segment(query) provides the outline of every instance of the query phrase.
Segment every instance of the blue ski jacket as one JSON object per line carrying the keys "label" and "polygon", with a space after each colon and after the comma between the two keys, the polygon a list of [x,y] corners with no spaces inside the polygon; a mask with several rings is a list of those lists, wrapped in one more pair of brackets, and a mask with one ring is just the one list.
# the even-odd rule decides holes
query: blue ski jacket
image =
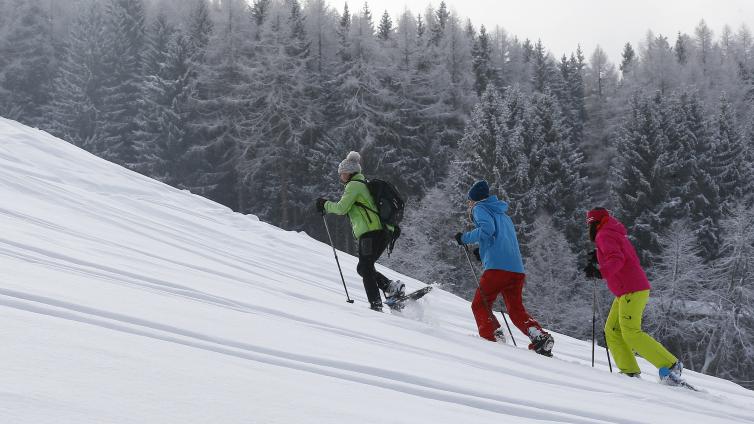
{"label": "blue ski jacket", "polygon": [[508,204],[498,199],[494,194],[481,201],[477,202],[472,211],[472,216],[476,229],[463,234],[462,239],[463,244],[473,244],[478,243],[484,270],[494,269],[520,273],[525,273],[514,226],[511,219],[507,214]]}

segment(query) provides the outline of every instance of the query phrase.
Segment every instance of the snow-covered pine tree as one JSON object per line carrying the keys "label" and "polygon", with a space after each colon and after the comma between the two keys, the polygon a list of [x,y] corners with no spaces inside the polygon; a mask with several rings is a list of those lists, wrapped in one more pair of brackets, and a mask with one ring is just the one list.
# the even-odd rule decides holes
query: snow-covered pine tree
{"label": "snow-covered pine tree", "polygon": [[669,160],[666,167],[669,189],[666,209],[667,215],[673,219],[688,219],[695,231],[701,250],[701,256],[706,260],[711,260],[717,255],[719,240],[719,222],[722,212],[720,205],[718,188],[709,172],[712,155],[712,147],[704,116],[703,107],[697,94],[684,92],[672,103],[673,135],[668,138],[669,143],[668,148]]}
{"label": "snow-covered pine tree", "polygon": [[434,24],[430,29],[430,41],[434,46],[439,46],[441,41],[445,34],[447,23],[450,18],[451,14],[447,7],[445,1],[441,1],[438,10],[434,12],[435,16]]}
{"label": "snow-covered pine tree", "polygon": [[207,122],[200,115],[197,100],[207,95],[205,87],[199,84],[200,75],[206,71],[206,53],[214,27],[206,0],[196,0],[183,25],[184,30],[176,38],[169,51],[166,71],[172,77],[161,82],[166,99],[172,99],[164,112],[167,119],[164,128],[174,128],[166,139],[161,139],[158,148],[163,152],[156,165],[156,174],[158,178],[163,178],[166,183],[201,193],[201,188],[197,190],[198,175],[209,168],[200,148],[208,136]]}
{"label": "snow-covered pine tree", "polygon": [[584,128],[587,118],[585,99],[584,75],[586,66],[580,46],[575,54],[571,54],[569,59],[564,54],[558,66],[559,78],[556,79],[560,82],[553,92],[557,96],[564,118],[564,124],[567,130],[566,136],[572,140],[576,145],[582,144],[584,136]]}
{"label": "snow-covered pine tree", "polygon": [[9,27],[0,42],[0,115],[31,125],[39,125],[44,119],[42,109],[50,100],[57,59],[53,35],[49,24],[50,19],[40,0],[31,0],[13,3],[18,17],[8,23]]}
{"label": "snow-covered pine tree", "polygon": [[132,169],[139,169],[145,146],[138,143],[134,136],[140,127],[139,116],[142,105],[144,76],[143,63],[143,56],[145,49],[145,12],[142,0],[110,0],[106,8],[106,37],[107,48],[103,59],[107,77],[105,86],[99,125],[101,131],[94,147],[95,153],[109,160]]}
{"label": "snow-covered pine tree", "polygon": [[264,25],[269,15],[272,4],[271,0],[254,0],[251,5],[250,13],[255,26],[254,35],[256,41],[260,41],[263,33]]}
{"label": "snow-covered pine tree", "polygon": [[591,57],[587,74],[588,86],[589,94],[595,98],[597,103],[605,104],[607,95],[617,83],[617,76],[614,69],[614,65],[609,62],[607,55],[601,47],[597,45]]}
{"label": "snow-covered pine tree", "polygon": [[621,57],[621,63],[619,67],[623,77],[626,78],[632,71],[636,63],[636,53],[631,44],[630,43],[626,43],[622,52]]}
{"label": "snow-covered pine tree", "polygon": [[340,59],[335,76],[328,84],[329,97],[328,117],[332,126],[328,136],[338,144],[331,153],[334,160],[340,161],[349,150],[356,150],[362,153],[362,165],[379,174],[381,165],[379,156],[370,154],[370,149],[386,145],[397,144],[398,138],[393,125],[395,114],[395,101],[389,90],[386,90],[381,79],[384,75],[384,58],[376,40],[373,21],[367,3],[359,14],[352,17],[349,22],[349,16],[345,10],[342,18],[339,32],[340,42],[339,55]]}
{"label": "snow-covered pine tree", "polygon": [[694,32],[695,37],[694,42],[696,46],[697,56],[698,63],[700,63],[705,74],[709,71],[711,63],[713,36],[712,30],[707,25],[705,21],[701,20],[695,29]]}
{"label": "snow-covered pine tree", "polygon": [[679,85],[679,76],[680,78],[679,66],[671,47],[668,41],[667,37],[661,35],[655,36],[651,31],[647,33],[645,42],[641,51],[641,59],[639,63],[639,84],[646,89],[652,87],[664,95],[669,93]]}
{"label": "snow-covered pine tree", "polygon": [[[584,150],[595,166],[590,167],[590,175],[592,179],[593,191],[598,200],[602,202],[606,201],[606,191],[604,187],[604,182],[608,176],[606,167],[599,165],[609,163],[612,153],[613,130],[610,120],[616,114],[615,103],[611,101],[616,93],[618,84],[618,78],[613,66],[602,48],[597,46],[592,54],[588,66],[584,69],[585,114],[590,118],[585,122],[584,137]],[[618,107],[624,107],[619,102]],[[623,80],[628,80],[628,75]]]}
{"label": "snow-covered pine tree", "polygon": [[714,269],[717,276],[713,281],[715,285],[707,292],[709,301],[714,305],[714,316],[709,335],[704,339],[707,343],[701,372],[714,375],[734,381],[747,382],[746,377],[754,373],[754,356],[750,355],[754,347],[754,317],[751,312],[754,308],[754,216],[751,209],[741,204],[733,205],[731,215],[722,221],[723,235],[723,242],[721,246],[721,257],[716,263]]}
{"label": "snow-covered pine tree", "polygon": [[510,212],[519,234],[522,238],[520,242],[525,253],[526,250],[525,237],[529,232],[528,227],[536,216],[536,212],[540,198],[532,189],[534,182],[532,178],[532,167],[531,158],[534,151],[533,140],[538,139],[536,135],[539,128],[531,125],[534,121],[530,100],[517,85],[506,90],[503,100],[502,115],[500,119],[502,123],[498,144],[495,154],[495,178],[497,182],[496,190],[505,200],[510,202]]}
{"label": "snow-covered pine tree", "polygon": [[532,71],[531,84],[534,90],[543,93],[554,88],[555,77],[556,76],[553,62],[540,38],[535,45],[531,57]]}
{"label": "snow-covered pine tree", "polygon": [[377,172],[390,176],[403,195],[412,198],[421,197],[446,168],[444,140],[439,133],[445,124],[438,119],[438,115],[442,116],[450,108],[441,101],[440,91],[434,88],[437,84],[439,61],[436,57],[431,60],[423,56],[417,45],[416,22],[408,11],[400,19],[398,29],[390,43],[381,43],[383,57],[386,62],[378,65],[379,76],[394,103],[394,112],[392,121],[388,123],[392,128],[392,132],[401,136],[393,143],[389,138],[376,145],[371,154],[381,156],[381,165]]}
{"label": "snow-covered pine tree", "polygon": [[713,310],[712,305],[705,301],[706,289],[705,285],[712,279],[713,275],[709,267],[699,260],[703,252],[697,242],[696,232],[684,221],[675,221],[659,236],[660,252],[656,257],[656,264],[652,270],[653,297],[647,310],[645,321],[650,332],[656,337],[672,352],[682,357],[686,367],[698,370],[703,360],[697,353],[698,342],[704,337],[709,325],[708,321]]}
{"label": "snow-covered pine tree", "polygon": [[475,80],[474,85],[474,89],[480,98],[489,85],[494,88],[495,70],[491,62],[492,48],[490,44],[490,40],[485,27],[481,25],[479,35],[475,40],[472,51],[472,67]]}
{"label": "snow-covered pine tree", "polygon": [[170,45],[173,41],[176,35],[177,29],[169,20],[168,16],[164,12],[160,11],[154,18],[150,25],[147,26],[145,34],[145,50],[143,54],[143,61],[144,71],[146,75],[163,75],[168,59]]}
{"label": "snow-covered pine tree", "polygon": [[[162,150],[163,143],[174,144],[176,139],[183,139],[183,128],[176,126],[177,120],[166,110],[171,108],[175,95],[168,86],[171,80],[178,79],[184,75],[173,75],[172,70],[184,74],[187,70],[185,66],[181,69],[169,68],[168,60],[174,45],[177,29],[169,22],[167,16],[160,11],[148,27],[146,32],[143,59],[144,74],[143,79],[143,93],[138,121],[140,125],[134,132],[133,138],[137,146],[142,146],[138,171],[144,174],[155,176],[165,182],[165,173],[158,173],[157,166],[158,161],[168,160]],[[185,52],[173,52],[185,57]]]}
{"label": "snow-covered pine tree", "polygon": [[454,175],[459,192],[464,192],[475,180],[484,179],[488,181],[491,191],[499,192],[501,188],[498,173],[499,149],[509,149],[510,147],[502,144],[507,130],[504,120],[505,112],[502,98],[495,87],[490,86],[483,93],[478,104],[474,108],[469,121],[466,126],[463,137],[459,143],[458,155],[456,161],[458,168],[458,175]]}
{"label": "snow-covered pine tree", "polygon": [[640,257],[645,264],[651,263],[652,254],[658,252],[657,230],[664,227],[663,218],[658,209],[664,202],[668,188],[663,171],[667,165],[666,145],[667,141],[661,123],[658,108],[662,107],[661,97],[657,96],[652,100],[637,94],[632,98],[630,114],[617,140],[617,153],[613,166],[611,188],[615,206],[614,212],[629,230],[629,235],[634,242]]}
{"label": "snow-covered pine tree", "polygon": [[529,128],[540,127],[535,133],[541,139],[530,142],[535,146],[529,160],[532,172],[531,178],[536,189],[536,195],[540,197],[537,202],[546,213],[552,217],[553,223],[559,231],[563,231],[569,243],[574,246],[585,239],[583,219],[585,211],[591,203],[586,180],[583,154],[578,146],[568,136],[568,131],[555,98],[548,93],[534,93],[532,98],[533,118]]}
{"label": "snow-covered pine tree", "polygon": [[311,45],[310,49],[311,51],[312,70],[317,73],[317,79],[320,86],[324,84],[325,78],[325,74],[329,72],[329,68],[335,60],[335,55],[337,46],[336,40],[337,14],[330,8],[325,0],[310,0],[305,3],[304,10],[306,29]]}
{"label": "snow-covered pine tree", "polygon": [[106,52],[104,15],[101,5],[97,2],[92,2],[80,8],[78,17],[72,26],[63,57],[56,77],[51,95],[52,99],[46,110],[47,119],[45,126],[51,133],[87,150],[94,151],[93,143],[97,140],[99,118],[103,97],[103,91],[106,77],[102,59]]}
{"label": "snow-covered pine tree", "polygon": [[187,184],[192,191],[238,210],[247,210],[245,192],[237,171],[250,138],[250,90],[252,43],[254,39],[252,28],[253,22],[249,5],[243,0],[229,0],[223,2],[218,10],[214,8],[209,11],[216,14],[213,20],[217,22],[211,35],[197,79],[196,94],[192,102],[192,108],[196,108],[197,117],[192,126],[192,154],[196,158],[191,180]]}
{"label": "snow-covered pine tree", "polygon": [[675,44],[674,48],[674,52],[677,60],[679,64],[683,66],[687,64],[689,59],[689,45],[690,41],[687,36],[683,34],[679,31]]}
{"label": "snow-covered pine tree", "polygon": [[[239,165],[238,172],[249,192],[250,199],[264,198],[268,201],[255,203],[250,210],[256,214],[287,229],[299,228],[304,218],[303,212],[314,202],[313,191],[306,188],[312,183],[306,174],[299,171],[308,169],[309,150],[316,144],[322,120],[313,100],[315,76],[311,66],[310,43],[305,32],[305,20],[298,0],[286,0],[281,8],[271,13],[268,26],[263,32],[256,56],[258,63],[251,82],[251,93],[255,93],[251,110],[252,138]],[[276,180],[277,184],[269,184],[270,179]]]}
{"label": "snow-covered pine tree", "polygon": [[384,42],[385,42],[391,39],[393,34],[393,25],[392,20],[387,10],[385,10],[381,18],[377,34],[377,38]]}
{"label": "snow-covered pine tree", "polygon": [[721,202],[725,207],[730,207],[734,204],[739,202],[751,192],[751,175],[747,174],[748,168],[744,161],[745,157],[745,149],[736,122],[732,107],[725,93],[723,93],[720,98],[717,116],[713,120],[711,129],[712,145],[712,160],[710,166],[710,171],[719,190]]}
{"label": "snow-covered pine tree", "polygon": [[524,54],[524,47],[518,37],[512,36],[507,38],[507,42],[505,47],[501,47],[501,51],[507,51],[506,55],[506,62],[501,66],[500,77],[500,83],[502,87],[515,86],[523,87],[528,86],[531,79],[530,74],[531,63],[525,61]]}
{"label": "snow-covered pine tree", "polygon": [[404,10],[398,19],[395,31],[395,37],[397,45],[396,61],[395,65],[398,71],[402,73],[408,73],[414,67],[417,62],[417,57],[416,55],[420,48],[417,44],[417,24],[415,16],[408,10]]}
{"label": "snow-covered pine tree", "polygon": [[185,32],[189,47],[189,55],[194,66],[192,73],[196,74],[200,65],[204,62],[206,50],[209,44],[211,35],[214,30],[214,24],[211,18],[208,6],[206,0],[195,0],[195,5],[191,10],[185,24]]}
{"label": "snow-covered pine tree", "polygon": [[[754,113],[750,112],[754,109],[754,104],[750,105],[749,120],[745,127],[743,143],[745,151],[744,152],[745,163],[747,167],[746,171],[747,175],[754,176]],[[751,205],[754,200],[754,187],[752,187],[749,192],[745,194],[746,199],[745,200],[747,204]]]}
{"label": "snow-covered pine tree", "polygon": [[[448,17],[445,27],[445,34],[442,38],[440,49],[440,54],[442,58],[438,71],[446,76],[432,76],[430,82],[434,90],[439,90],[443,103],[448,104],[452,110],[451,115],[443,118],[446,128],[443,132],[443,139],[454,142],[462,136],[464,122],[476,100],[473,91],[472,58],[472,47],[464,33],[458,16],[452,14]],[[449,81],[448,86],[441,86],[446,77]]]}

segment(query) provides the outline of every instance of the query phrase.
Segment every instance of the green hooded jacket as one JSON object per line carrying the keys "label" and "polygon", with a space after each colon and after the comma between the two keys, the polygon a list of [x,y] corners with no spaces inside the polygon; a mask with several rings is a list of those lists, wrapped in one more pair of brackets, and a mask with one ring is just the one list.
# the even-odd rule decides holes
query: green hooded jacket
{"label": "green hooded jacket", "polygon": [[[383,229],[379,216],[374,211],[377,209],[374,201],[367,187],[365,178],[363,174],[357,172],[345,186],[344,192],[341,198],[338,202],[327,201],[324,206],[326,212],[331,214],[342,215],[347,214],[351,222],[353,233],[357,240],[365,233]],[[364,204],[367,208],[358,205]],[[388,230],[393,230],[389,225]]]}

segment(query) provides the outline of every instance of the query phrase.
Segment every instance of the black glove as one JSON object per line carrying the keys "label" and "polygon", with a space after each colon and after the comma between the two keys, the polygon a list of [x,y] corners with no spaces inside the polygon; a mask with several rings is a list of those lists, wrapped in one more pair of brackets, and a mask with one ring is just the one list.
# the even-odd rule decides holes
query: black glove
{"label": "black glove", "polygon": [[473,253],[477,260],[481,262],[482,260],[480,255],[480,251],[478,247],[473,250]]}
{"label": "black glove", "polygon": [[598,266],[596,251],[592,251],[589,255],[587,261],[587,265],[583,269],[586,278],[591,279],[602,279],[602,276]]}
{"label": "black glove", "polygon": [[316,210],[322,214],[324,215],[325,213],[325,204],[327,201],[327,199],[322,198],[318,198],[316,201]]}
{"label": "black glove", "polygon": [[456,233],[454,237],[456,241],[459,246],[463,246],[464,244],[462,240],[463,233],[459,232],[457,233]]}

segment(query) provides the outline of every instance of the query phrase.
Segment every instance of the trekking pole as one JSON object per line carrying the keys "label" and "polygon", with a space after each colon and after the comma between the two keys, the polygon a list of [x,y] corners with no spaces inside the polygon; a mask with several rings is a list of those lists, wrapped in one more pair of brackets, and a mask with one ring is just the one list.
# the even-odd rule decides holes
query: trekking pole
{"label": "trekking pole", "polygon": [[[611,374],[613,371],[612,364],[609,352],[609,349],[607,345],[605,332],[603,327],[603,341],[605,345],[605,349],[608,363]],[[599,315],[602,316],[602,309],[603,308],[599,307]],[[594,289],[595,294],[594,296],[596,300],[596,280],[595,283],[595,291]]]}
{"label": "trekking pole", "polygon": [[[469,254],[467,245],[463,245],[464,250],[466,257],[471,269],[478,287],[480,296],[482,299],[485,306],[490,314],[494,316],[491,308],[487,301],[482,292],[480,283],[474,267]],[[511,330],[504,312],[500,311],[502,315],[507,328],[511,336],[514,346],[518,347]]]}
{"label": "trekking pole", "polygon": [[596,318],[596,280],[593,280],[593,305],[592,310],[593,314],[592,319],[592,335],[591,333],[592,341],[591,364],[593,368],[595,365],[595,346],[596,342],[595,340]]}
{"label": "trekking pole", "polygon": [[354,300],[350,299],[342,272],[342,271],[334,244],[330,233],[325,214],[322,214],[324,225],[331,245],[333,250],[336,262],[344,288],[347,298],[347,303],[354,303]]}

